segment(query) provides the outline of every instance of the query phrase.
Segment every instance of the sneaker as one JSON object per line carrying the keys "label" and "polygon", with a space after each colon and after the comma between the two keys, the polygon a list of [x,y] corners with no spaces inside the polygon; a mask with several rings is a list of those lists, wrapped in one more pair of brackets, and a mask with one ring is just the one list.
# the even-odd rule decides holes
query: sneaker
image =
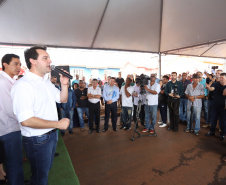
{"label": "sneaker", "polygon": [[[189,133],[190,131],[190,129],[185,129],[184,131],[187,133]],[[192,129],[191,129],[191,132],[195,131]]]}
{"label": "sneaker", "polygon": [[209,133],[205,134],[205,136],[215,136],[215,133],[211,132],[207,132]]}
{"label": "sneaker", "polygon": [[157,123],[159,124],[163,124],[163,122],[161,121],[159,122]]}
{"label": "sneaker", "polygon": [[198,136],[199,135],[198,132],[194,132],[194,135]]}
{"label": "sneaker", "polygon": [[142,130],[142,132],[146,132],[150,131],[146,128]]}
{"label": "sneaker", "polygon": [[127,131],[131,130],[131,127],[129,127],[124,130],[128,130]]}
{"label": "sneaker", "polygon": [[120,127],[120,129],[124,129],[125,131],[126,127],[122,127],[124,126]]}
{"label": "sneaker", "polygon": [[158,127],[162,128],[167,126],[168,125],[164,123]]}
{"label": "sneaker", "polygon": [[154,130],[151,129],[150,132],[150,134],[154,134]]}

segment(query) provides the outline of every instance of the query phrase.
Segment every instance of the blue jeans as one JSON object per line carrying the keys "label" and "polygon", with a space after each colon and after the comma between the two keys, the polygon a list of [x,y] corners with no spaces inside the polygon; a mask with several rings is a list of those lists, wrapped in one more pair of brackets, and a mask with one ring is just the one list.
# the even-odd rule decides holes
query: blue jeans
{"label": "blue jeans", "polygon": [[181,98],[180,101],[179,113],[179,117],[181,121],[187,121],[187,103],[188,99],[185,99]]}
{"label": "blue jeans", "polygon": [[[132,111],[132,107],[130,107],[122,106],[122,119],[123,123],[122,127],[125,127],[130,128],[131,126]],[[128,123],[127,125],[127,120],[129,120]]]}
{"label": "blue jeans", "polygon": [[79,119],[80,127],[83,128],[84,128],[84,124],[83,113],[85,112],[86,115],[88,119],[88,126],[89,124],[89,108],[87,107],[88,108],[83,108],[77,107],[77,110]]}
{"label": "blue jeans", "polygon": [[204,117],[206,124],[209,124],[210,122],[208,119],[208,99],[203,98],[202,101],[202,108],[204,112]]}
{"label": "blue jeans", "polygon": [[[157,109],[158,105],[145,105],[145,118],[146,128],[150,130],[153,130],[155,126],[157,114]],[[151,124],[149,124],[150,120],[150,115],[151,117]]]}
{"label": "blue jeans", "polygon": [[23,185],[24,183],[23,164],[22,146],[21,135],[21,131],[17,131],[1,136],[0,135],[0,140],[4,143],[5,159],[6,168],[6,172],[8,180],[8,183],[11,185]]}
{"label": "blue jeans", "polygon": [[[192,120],[195,120],[195,126],[194,130],[195,132],[199,132],[200,128],[201,111],[202,108],[200,107],[193,107],[193,111]],[[189,109],[187,109],[187,129],[191,128],[190,127],[190,124],[191,110]],[[193,123],[191,126],[192,130],[193,128]]]}
{"label": "blue jeans", "polygon": [[[70,122],[68,129],[70,131],[72,131],[73,127],[73,120],[74,110],[69,110],[67,111],[61,110],[61,114],[62,118],[67,118],[71,121]],[[65,130],[61,130],[61,132],[65,132]]]}
{"label": "blue jeans", "polygon": [[48,183],[48,174],[50,169],[51,169],[57,144],[58,140],[58,134],[56,130],[55,132],[54,132],[50,134],[45,134],[40,136],[26,137],[23,136],[23,146],[27,156],[30,162],[32,174],[31,179],[31,184],[34,185],[47,185]]}

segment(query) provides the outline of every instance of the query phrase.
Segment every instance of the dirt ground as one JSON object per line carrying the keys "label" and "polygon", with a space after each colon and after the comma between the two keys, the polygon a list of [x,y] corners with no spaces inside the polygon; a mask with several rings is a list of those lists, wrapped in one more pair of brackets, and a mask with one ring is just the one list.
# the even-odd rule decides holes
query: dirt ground
{"label": "dirt ground", "polygon": [[[226,143],[219,140],[219,132],[216,133],[216,136],[206,137],[205,134],[210,130],[207,128],[200,128],[199,136],[189,133],[184,132],[186,125],[179,124],[179,132],[168,131],[166,128],[159,128],[157,123],[155,127],[157,135],[152,137],[148,136],[139,138],[131,141],[134,128],[133,122],[131,131],[120,130],[118,125],[118,131],[115,133],[110,125],[108,132],[95,133],[89,134],[87,124],[85,132],[81,132],[79,128],[74,128],[74,134],[70,136],[67,132],[63,138],[74,166],[75,171],[78,176],[81,185],[226,185],[226,163],[221,161],[221,157],[226,154]],[[101,120],[101,132],[103,128],[104,120]],[[141,132],[142,127],[137,128]],[[148,135],[146,132],[141,134]]]}

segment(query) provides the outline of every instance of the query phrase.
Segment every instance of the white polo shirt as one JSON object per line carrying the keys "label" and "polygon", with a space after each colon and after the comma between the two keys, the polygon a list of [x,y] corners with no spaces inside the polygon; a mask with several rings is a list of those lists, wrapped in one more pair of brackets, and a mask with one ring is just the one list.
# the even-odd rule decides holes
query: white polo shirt
{"label": "white polo shirt", "polygon": [[21,122],[25,121],[32,117],[36,117],[42,119],[52,121],[58,121],[58,116],[56,106],[56,102],[60,103],[60,91],[51,83],[47,73],[43,78],[31,72],[26,71],[25,75],[19,80],[14,85],[11,90],[11,96],[13,103],[13,109],[15,114],[17,118],[20,123],[21,131],[21,135],[28,137],[35,136],[39,136],[44,134],[52,130],[54,128],[44,129],[39,129],[23,126],[22,127]]}
{"label": "white polo shirt", "polygon": [[[93,87],[94,86],[92,86],[88,88],[88,93],[86,94],[90,94],[91,93],[93,95],[101,95],[101,89],[98,85],[95,90]],[[100,98],[91,98],[93,99],[88,99],[89,102],[94,103],[94,104],[99,102],[100,100]]]}
{"label": "white polo shirt", "polygon": [[120,91],[122,98],[122,106],[125,107],[133,107],[132,94],[134,90],[134,87],[132,86],[128,87],[127,90],[131,95],[130,97],[127,97],[125,91],[125,85],[121,87],[121,91]]}
{"label": "white polo shirt", "polygon": [[153,90],[151,91],[156,91],[157,93],[158,94],[153,94],[149,92],[146,90],[146,94],[147,104],[150,105],[158,105],[158,95],[160,91],[160,84],[156,83],[155,83],[151,86],[152,85],[147,85],[148,89]]}

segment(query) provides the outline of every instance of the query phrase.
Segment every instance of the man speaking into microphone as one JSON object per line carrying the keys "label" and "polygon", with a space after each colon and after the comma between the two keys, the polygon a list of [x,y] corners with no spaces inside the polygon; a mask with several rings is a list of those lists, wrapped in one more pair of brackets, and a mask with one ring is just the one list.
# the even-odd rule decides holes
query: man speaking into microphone
{"label": "man speaking into microphone", "polygon": [[31,185],[47,185],[48,181],[48,173],[51,168],[58,140],[58,134],[56,129],[60,129],[64,130],[68,128],[69,123],[69,119],[65,118],[58,121],[58,117],[55,103],[63,103],[67,102],[68,96],[68,89],[67,84],[70,79],[60,74],[61,90],[60,92],[51,82],[49,78],[49,73],[51,70],[50,66],[51,62],[49,55],[46,51],[47,47],[35,46],[25,51],[25,60],[29,70],[25,73],[24,77],[16,82],[11,91],[11,95],[13,102],[13,110],[20,124],[21,130],[23,146],[31,165],[32,174],[31,179]]}

